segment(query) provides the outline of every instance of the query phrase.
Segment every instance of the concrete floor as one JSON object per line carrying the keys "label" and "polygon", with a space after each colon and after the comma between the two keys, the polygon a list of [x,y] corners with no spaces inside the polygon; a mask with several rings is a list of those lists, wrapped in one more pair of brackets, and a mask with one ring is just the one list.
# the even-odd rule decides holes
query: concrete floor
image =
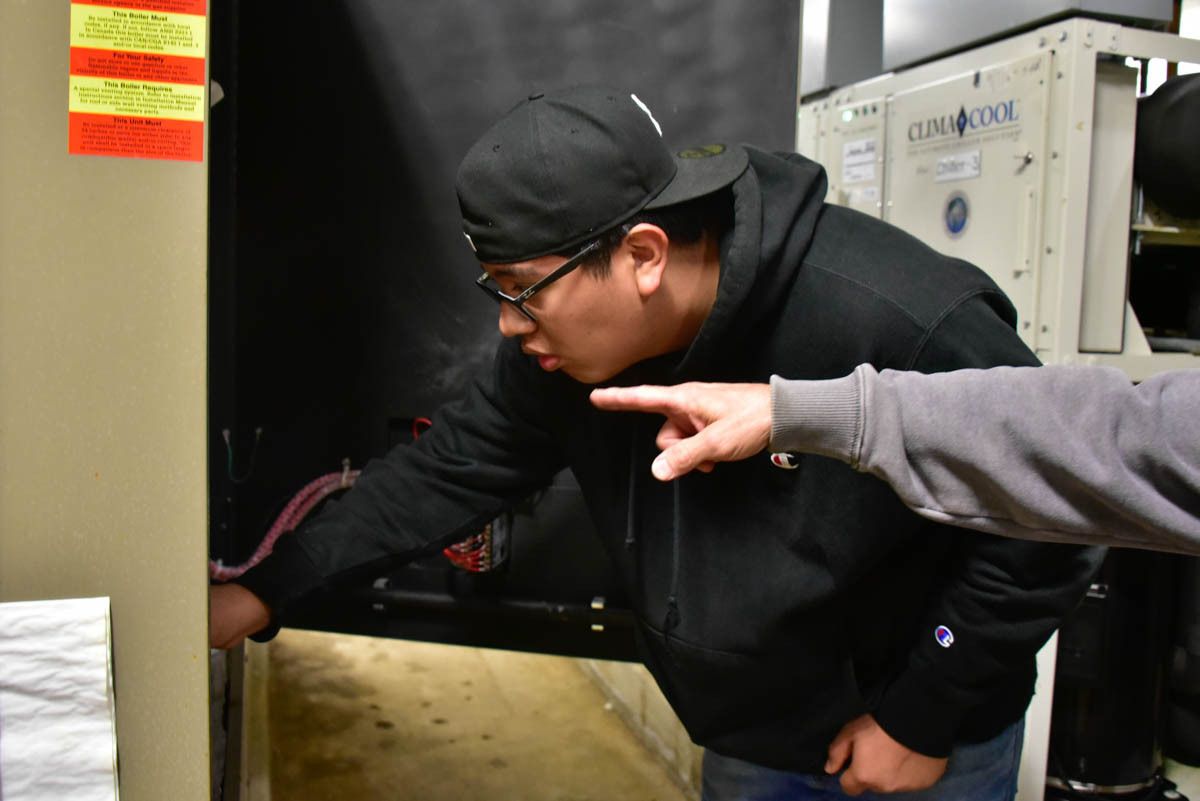
{"label": "concrete floor", "polygon": [[[248,801],[315,801],[351,799],[358,801],[473,801],[477,799],[508,801],[695,801],[695,791],[680,789],[685,780],[641,744],[575,659],[303,631],[285,630],[267,647],[270,668],[262,673],[269,708],[250,714],[269,721],[269,759],[251,756],[259,768],[268,767],[270,780],[243,794]],[[1168,761],[1166,773],[1187,797],[1200,801],[1200,769]],[[588,668],[625,674],[618,663],[592,663]]]}
{"label": "concrete floor", "polygon": [[574,660],[559,657],[290,630],[286,630],[270,644],[269,710],[271,797],[293,801],[336,799],[411,801],[495,799],[529,801],[685,801],[687,797],[658,758],[642,747]]}

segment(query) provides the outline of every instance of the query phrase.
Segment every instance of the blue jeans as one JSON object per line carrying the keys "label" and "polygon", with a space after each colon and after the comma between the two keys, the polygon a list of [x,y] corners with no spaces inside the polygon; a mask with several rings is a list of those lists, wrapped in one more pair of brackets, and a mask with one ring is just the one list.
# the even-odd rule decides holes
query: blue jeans
{"label": "blue jeans", "polygon": [[[951,753],[945,774],[936,784],[925,790],[893,794],[865,793],[856,797],[861,801],[1011,801],[1015,797],[1024,726],[1023,718],[989,741],[956,747]],[[805,774],[780,771],[706,751],[704,755],[702,801],[830,801],[852,798],[841,791],[838,776]]]}

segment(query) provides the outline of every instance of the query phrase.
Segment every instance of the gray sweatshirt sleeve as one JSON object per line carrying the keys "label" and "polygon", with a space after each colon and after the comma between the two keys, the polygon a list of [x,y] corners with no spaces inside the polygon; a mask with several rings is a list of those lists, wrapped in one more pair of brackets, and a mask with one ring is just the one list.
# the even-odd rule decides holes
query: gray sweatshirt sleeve
{"label": "gray sweatshirt sleeve", "polygon": [[1200,369],[1163,373],[1135,386],[1118,369],[1095,367],[1002,367],[927,375],[887,370],[881,373],[863,364],[851,375],[830,381],[789,381],[772,376],[772,450],[815,453],[836,458],[887,481],[908,507],[931,520],[1017,538],[1200,553]]}

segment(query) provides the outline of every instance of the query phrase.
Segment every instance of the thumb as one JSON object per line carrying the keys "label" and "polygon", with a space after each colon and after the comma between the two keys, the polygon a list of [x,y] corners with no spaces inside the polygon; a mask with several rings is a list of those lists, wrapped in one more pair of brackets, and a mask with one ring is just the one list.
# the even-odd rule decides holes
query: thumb
{"label": "thumb", "polygon": [[681,439],[663,450],[653,463],[651,468],[654,476],[662,481],[668,481],[691,472],[705,462],[714,461],[714,448],[708,435],[708,428],[692,436]]}

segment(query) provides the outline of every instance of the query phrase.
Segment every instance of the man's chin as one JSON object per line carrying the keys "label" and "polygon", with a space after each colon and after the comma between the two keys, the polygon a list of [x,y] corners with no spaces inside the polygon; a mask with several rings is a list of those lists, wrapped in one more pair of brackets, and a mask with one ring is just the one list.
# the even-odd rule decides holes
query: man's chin
{"label": "man's chin", "polygon": [[561,369],[562,371],[577,382],[588,385],[595,385],[607,381],[616,375],[620,371],[614,370],[605,370],[602,368],[594,368],[582,367],[571,365],[564,365]]}

